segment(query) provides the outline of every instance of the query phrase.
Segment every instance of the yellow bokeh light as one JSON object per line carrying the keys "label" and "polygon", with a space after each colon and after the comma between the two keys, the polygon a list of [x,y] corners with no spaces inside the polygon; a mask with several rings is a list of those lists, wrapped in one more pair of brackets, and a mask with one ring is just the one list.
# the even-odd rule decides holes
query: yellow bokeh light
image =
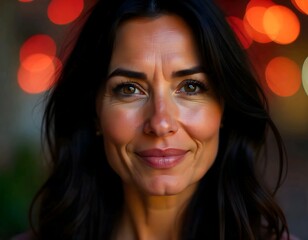
{"label": "yellow bokeh light", "polygon": [[302,70],[302,81],[304,89],[307,95],[308,95],[308,56],[304,62]]}

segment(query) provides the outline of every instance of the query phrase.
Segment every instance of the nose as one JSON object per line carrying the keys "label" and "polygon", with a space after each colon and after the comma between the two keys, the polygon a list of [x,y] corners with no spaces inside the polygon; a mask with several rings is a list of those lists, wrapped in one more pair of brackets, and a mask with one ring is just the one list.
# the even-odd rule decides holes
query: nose
{"label": "nose", "polygon": [[174,134],[178,131],[178,127],[177,114],[177,108],[176,104],[172,100],[170,95],[169,97],[163,96],[159,96],[152,99],[149,103],[149,107],[147,110],[147,118],[144,124],[144,132],[148,135],[162,137]]}

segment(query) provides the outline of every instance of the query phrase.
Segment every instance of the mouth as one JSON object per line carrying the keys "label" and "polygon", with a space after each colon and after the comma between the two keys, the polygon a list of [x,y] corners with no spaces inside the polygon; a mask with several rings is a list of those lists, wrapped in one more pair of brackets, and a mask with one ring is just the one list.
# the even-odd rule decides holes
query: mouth
{"label": "mouth", "polygon": [[147,165],[150,167],[157,169],[168,169],[174,167],[180,163],[181,162],[188,151],[187,150],[170,148],[168,149],[150,149],[142,151],[136,153],[139,158]]}

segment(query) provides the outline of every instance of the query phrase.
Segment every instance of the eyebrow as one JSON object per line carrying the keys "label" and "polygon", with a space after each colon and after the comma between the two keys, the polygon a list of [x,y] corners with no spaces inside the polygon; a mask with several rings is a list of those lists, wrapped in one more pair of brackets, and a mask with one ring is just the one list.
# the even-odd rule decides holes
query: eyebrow
{"label": "eyebrow", "polygon": [[180,70],[172,73],[172,77],[176,78],[177,77],[182,77],[195,74],[200,73],[206,73],[205,68],[201,66],[197,66],[187,69]]}
{"label": "eyebrow", "polygon": [[121,76],[131,78],[145,80],[147,79],[147,77],[145,73],[134,71],[126,69],[120,68],[118,68],[116,69],[108,75],[108,79],[112,77],[119,76]]}
{"label": "eyebrow", "polygon": [[[109,74],[107,79],[117,76],[119,76],[137,79],[144,80],[148,79],[147,78],[146,74],[142,72],[139,72],[122,68],[117,68]],[[188,69],[185,69],[173,72],[172,73],[172,77],[174,78],[178,77],[182,77],[191,75],[199,73],[206,73],[204,67],[200,66],[196,66]]]}

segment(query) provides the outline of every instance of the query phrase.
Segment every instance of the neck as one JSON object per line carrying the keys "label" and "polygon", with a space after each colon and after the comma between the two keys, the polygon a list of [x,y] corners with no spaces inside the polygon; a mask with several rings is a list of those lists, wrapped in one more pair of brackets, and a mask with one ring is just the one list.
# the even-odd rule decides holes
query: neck
{"label": "neck", "polygon": [[185,210],[197,186],[191,186],[190,188],[179,194],[170,196],[150,196],[142,193],[131,186],[124,186],[124,191],[125,203],[122,215],[115,234],[115,239],[137,240],[175,240],[179,239],[181,227],[182,227],[183,217]]}

